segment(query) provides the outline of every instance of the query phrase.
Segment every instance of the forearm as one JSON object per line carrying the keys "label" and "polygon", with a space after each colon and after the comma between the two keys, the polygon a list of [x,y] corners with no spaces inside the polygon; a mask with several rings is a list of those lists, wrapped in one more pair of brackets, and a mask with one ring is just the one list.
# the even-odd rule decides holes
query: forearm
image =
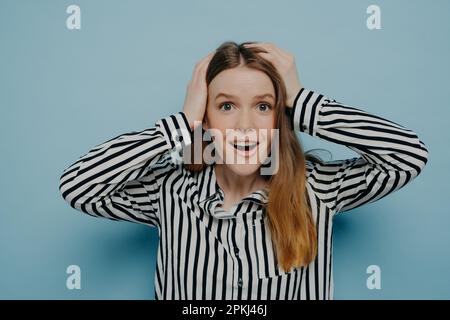
{"label": "forearm", "polygon": [[370,163],[381,165],[384,170],[391,170],[410,171],[418,174],[427,163],[428,151],[424,144],[412,130],[407,129],[396,123],[365,111],[337,102],[308,89],[302,88],[295,99],[292,118],[293,129],[339,144],[344,145],[358,153]]}
{"label": "forearm", "polygon": [[138,132],[125,133],[101,144],[88,152],[65,170],[60,179],[60,191],[64,199],[74,207],[76,203],[85,204],[98,201],[120,189],[127,182],[136,180],[145,175],[158,160],[163,155],[174,148],[177,143],[176,130],[182,130],[177,133],[183,135],[182,145],[190,143],[190,138],[187,120],[181,112],[157,121],[154,127]]}

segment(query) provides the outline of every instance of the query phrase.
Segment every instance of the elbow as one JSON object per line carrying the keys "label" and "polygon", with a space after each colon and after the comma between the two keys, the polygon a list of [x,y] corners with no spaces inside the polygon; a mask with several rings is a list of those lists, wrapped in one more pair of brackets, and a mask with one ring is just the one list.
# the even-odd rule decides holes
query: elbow
{"label": "elbow", "polygon": [[87,190],[90,190],[85,185],[81,184],[78,178],[78,167],[70,167],[61,174],[59,181],[59,186],[58,184],[59,193],[66,203],[70,205],[74,209],[78,211],[93,215],[91,207],[93,205],[95,205],[91,200],[88,194]]}
{"label": "elbow", "polygon": [[429,153],[428,149],[425,144],[421,141],[419,139],[419,146],[417,151],[417,155],[419,160],[417,174],[418,175],[423,171],[428,162],[429,157]]}
{"label": "elbow", "polygon": [[423,169],[426,165],[428,161],[429,157],[429,153],[428,149],[422,141],[420,141],[421,145],[421,149],[423,153],[423,164],[421,170],[423,170]]}
{"label": "elbow", "polygon": [[70,186],[73,179],[69,178],[67,178],[67,176],[64,172],[60,177],[59,181],[59,185],[58,187],[60,196],[62,197],[65,202],[69,204],[72,208],[77,209],[76,204],[76,200],[75,202],[73,191]]}
{"label": "elbow", "polygon": [[73,201],[73,198],[66,188],[65,189],[64,185],[60,183],[59,188],[60,195],[64,201],[70,205],[71,207],[75,208],[75,201]]}

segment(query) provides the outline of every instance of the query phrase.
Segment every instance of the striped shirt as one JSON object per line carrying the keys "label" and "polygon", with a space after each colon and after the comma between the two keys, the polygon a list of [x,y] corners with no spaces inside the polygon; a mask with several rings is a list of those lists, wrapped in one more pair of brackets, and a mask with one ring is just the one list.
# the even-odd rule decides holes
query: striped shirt
{"label": "striped shirt", "polygon": [[189,122],[182,111],[156,121],[155,126],[141,131],[122,134],[95,147],[62,172],[59,188],[63,198],[74,208],[92,216],[116,220],[125,220],[156,227],[160,238],[155,277],[155,299],[333,299],[333,219],[334,215],[380,199],[404,186],[419,174],[427,162],[428,151],[423,143],[414,132],[396,123],[356,108],[345,105],[303,87],[298,93],[290,113],[291,124],[295,130],[332,142],[346,146],[358,153],[358,157],[327,162],[323,164],[307,161],[307,181],[306,186],[318,237],[318,255],[309,265],[284,272],[275,262],[270,233],[264,208],[268,200],[267,191],[259,190],[247,195],[227,212],[218,207],[224,200],[224,194],[217,183],[214,164],[199,172],[188,171],[182,164],[173,161],[172,153],[180,148],[173,132],[177,129],[184,129],[182,147],[191,143]]}

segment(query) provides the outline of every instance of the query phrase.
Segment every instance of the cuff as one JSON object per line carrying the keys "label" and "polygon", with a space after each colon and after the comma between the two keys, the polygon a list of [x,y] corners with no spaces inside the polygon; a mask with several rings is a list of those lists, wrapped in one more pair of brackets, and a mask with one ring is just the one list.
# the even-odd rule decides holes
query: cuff
{"label": "cuff", "polygon": [[317,127],[317,123],[320,117],[318,116],[320,109],[325,102],[326,97],[311,90],[301,88],[296,97],[294,101],[293,110],[293,129],[299,131],[304,132],[312,136],[316,136]]}
{"label": "cuff", "polygon": [[179,112],[166,117],[161,119],[156,122],[156,125],[159,126],[162,133],[166,142],[170,147],[171,149],[175,148],[180,149],[187,145],[191,144],[191,134],[192,132],[190,128],[189,123],[187,118],[183,112]]}

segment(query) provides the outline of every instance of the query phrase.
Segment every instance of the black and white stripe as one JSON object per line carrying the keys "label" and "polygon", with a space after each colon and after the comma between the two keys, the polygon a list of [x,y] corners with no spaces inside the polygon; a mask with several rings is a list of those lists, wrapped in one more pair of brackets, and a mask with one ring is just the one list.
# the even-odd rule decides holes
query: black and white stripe
{"label": "black and white stripe", "polygon": [[[333,299],[332,232],[334,215],[377,200],[402,187],[418,175],[427,163],[428,151],[415,133],[396,123],[329,99],[315,92],[302,88],[297,95],[291,114],[293,129],[333,142],[344,145],[357,152],[359,157],[320,164],[307,162],[307,190],[318,232],[318,256],[309,266],[284,272],[276,266],[264,208],[269,196],[264,190],[255,191],[227,212],[217,207],[224,200],[224,194],[216,182],[215,167],[211,165],[194,174],[172,160],[171,153],[191,143],[189,126],[185,113],[179,112],[157,121],[153,128],[120,135],[95,147],[64,171],[60,180],[60,190],[63,197],[73,208],[93,216],[141,223],[157,227],[160,238],[155,279],[155,299]],[[173,133],[177,128],[181,132],[183,139],[179,144]]]}

